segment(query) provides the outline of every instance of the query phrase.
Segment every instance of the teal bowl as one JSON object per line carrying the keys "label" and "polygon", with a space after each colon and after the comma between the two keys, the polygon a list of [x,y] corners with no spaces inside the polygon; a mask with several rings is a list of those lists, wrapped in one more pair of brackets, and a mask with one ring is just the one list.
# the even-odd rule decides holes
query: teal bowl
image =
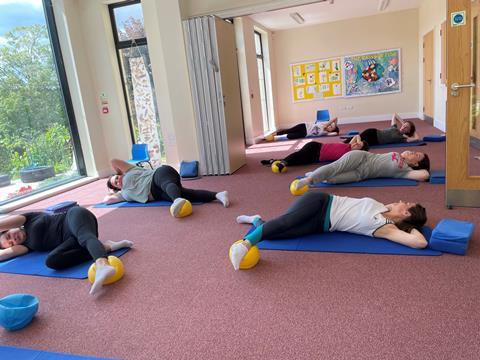
{"label": "teal bowl", "polygon": [[18,330],[24,327],[30,323],[38,310],[39,304],[38,298],[29,294],[13,294],[0,299],[0,325],[10,331]]}

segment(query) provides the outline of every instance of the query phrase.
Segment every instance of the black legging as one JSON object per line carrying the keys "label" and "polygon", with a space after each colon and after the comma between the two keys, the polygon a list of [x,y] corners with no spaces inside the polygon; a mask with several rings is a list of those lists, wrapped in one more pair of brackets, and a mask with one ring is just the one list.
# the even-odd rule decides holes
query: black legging
{"label": "black legging", "polygon": [[98,239],[98,225],[96,217],[88,210],[80,206],[76,206],[68,210],[64,221],[63,230],[65,238],[63,242],[49,253],[46,260],[46,265],[50,268],[59,270],[80,264],[90,260],[96,260],[99,258],[107,257],[107,252],[104,246]]}
{"label": "black legging", "polygon": [[331,203],[331,197],[328,193],[314,192],[308,192],[296,200],[284,214],[274,219],[268,221],[260,225],[256,224],[256,229],[243,238],[250,241],[253,246],[260,241],[266,239],[272,240],[293,238],[306,235],[325,232],[329,230],[330,224],[329,208]]}
{"label": "black legging", "polygon": [[378,142],[377,129],[373,128],[369,128],[360,133],[360,137],[362,141],[366,141],[369,145],[376,145],[380,144]]}
{"label": "black legging", "polygon": [[287,156],[282,160],[289,166],[303,165],[315,163],[319,161],[320,154],[322,145],[323,144],[315,141],[311,141],[306,144],[299,150]]}
{"label": "black legging", "polygon": [[180,176],[178,172],[172,167],[167,165],[163,165],[155,170],[151,186],[151,193],[154,199],[157,200],[173,201],[178,198],[184,198],[192,202],[210,202],[216,199],[216,192],[213,192],[205,190],[199,190],[189,189],[182,187]]}
{"label": "black legging", "polygon": [[294,126],[288,129],[277,131],[277,135],[287,135],[288,140],[289,139],[293,139],[304,138],[307,136],[307,128],[305,123],[301,123]]}

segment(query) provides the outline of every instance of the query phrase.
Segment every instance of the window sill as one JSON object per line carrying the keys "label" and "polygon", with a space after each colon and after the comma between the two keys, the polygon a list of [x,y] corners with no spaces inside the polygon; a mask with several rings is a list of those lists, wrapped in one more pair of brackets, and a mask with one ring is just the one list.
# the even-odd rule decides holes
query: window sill
{"label": "window sill", "polygon": [[28,205],[39,201],[53,196],[90,183],[98,179],[98,177],[85,177],[80,179],[45,191],[31,196],[27,198],[21,199],[2,206],[0,206],[0,214],[5,214]]}

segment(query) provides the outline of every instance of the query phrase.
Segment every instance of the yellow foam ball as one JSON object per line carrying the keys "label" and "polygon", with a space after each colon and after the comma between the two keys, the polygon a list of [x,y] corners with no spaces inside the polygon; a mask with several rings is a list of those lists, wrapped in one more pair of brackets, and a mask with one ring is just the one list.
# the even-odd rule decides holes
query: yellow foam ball
{"label": "yellow foam ball", "polygon": [[180,210],[175,216],[173,205],[170,207],[170,211],[171,215],[177,218],[182,218],[191,215],[193,211],[193,208],[191,202],[187,200],[185,200]]}
{"label": "yellow foam ball", "polygon": [[274,134],[270,134],[266,136],[265,135],[265,140],[271,142],[269,141],[274,141]]}
{"label": "yellow foam ball", "polygon": [[[242,260],[240,264],[240,269],[244,270],[252,268],[259,262],[260,258],[260,252],[257,246],[253,245],[249,250],[245,256]],[[242,242],[244,240],[239,240],[234,243],[235,244]],[[230,259],[231,257],[231,249],[230,247],[229,254]]]}
{"label": "yellow foam ball", "polygon": [[277,160],[272,163],[271,168],[273,173],[284,173],[287,171],[287,167],[285,163],[283,161]]}
{"label": "yellow foam ball", "polygon": [[294,196],[298,196],[302,195],[308,191],[309,189],[308,185],[306,185],[298,189],[296,189],[297,184],[299,180],[297,179],[293,181],[290,186],[290,191]]}
{"label": "yellow foam ball", "polygon": [[[122,262],[118,257],[114,256],[108,256],[107,260],[108,260],[109,265],[113,267],[115,269],[115,273],[104,281],[103,285],[106,285],[111,284],[119,280],[123,277],[124,273],[124,267]],[[95,279],[96,269],[96,265],[94,262],[90,267],[88,271],[88,278],[91,283],[93,283]]]}

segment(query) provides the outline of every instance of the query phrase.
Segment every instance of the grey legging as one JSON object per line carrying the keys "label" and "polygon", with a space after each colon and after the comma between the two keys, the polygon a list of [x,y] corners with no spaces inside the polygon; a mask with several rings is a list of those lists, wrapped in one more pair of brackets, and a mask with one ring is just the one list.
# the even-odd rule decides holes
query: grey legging
{"label": "grey legging", "polygon": [[377,177],[378,171],[369,160],[377,154],[372,154],[365,151],[355,150],[347,153],[335,162],[318,168],[310,175],[314,183],[325,181],[332,183],[342,183],[357,182],[368,178]]}

